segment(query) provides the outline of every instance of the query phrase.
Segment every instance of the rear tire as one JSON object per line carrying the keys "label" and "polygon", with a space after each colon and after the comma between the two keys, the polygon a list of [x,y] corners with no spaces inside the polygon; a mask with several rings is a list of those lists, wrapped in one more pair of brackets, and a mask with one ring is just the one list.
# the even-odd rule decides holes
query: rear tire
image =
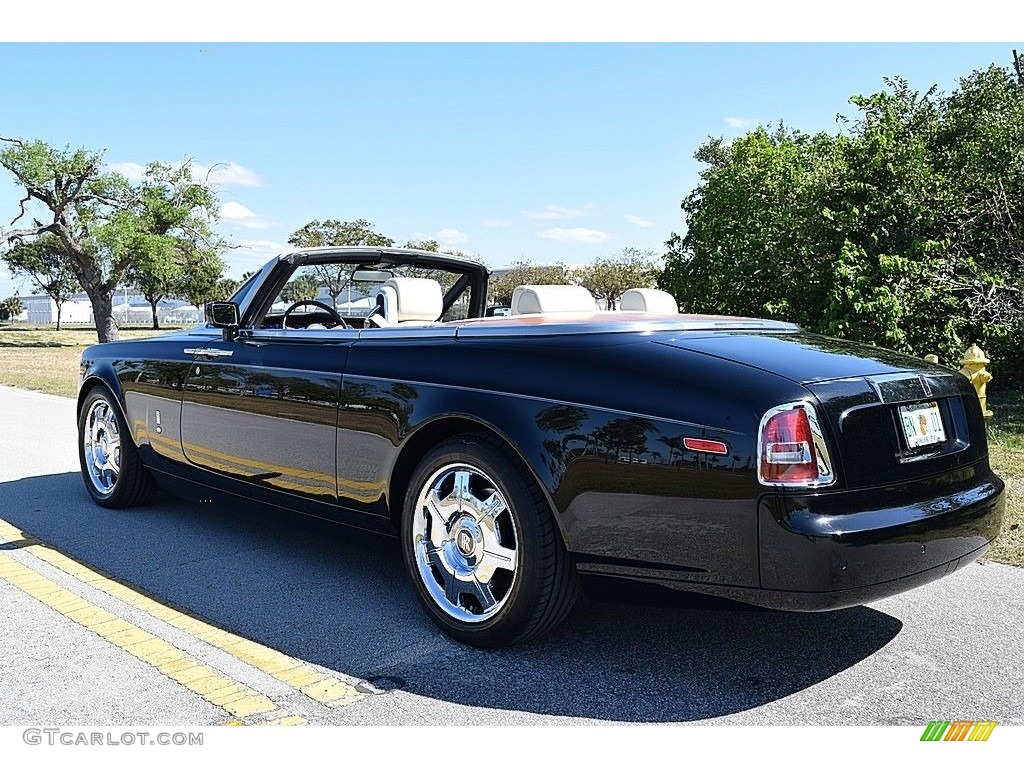
{"label": "rear tire", "polygon": [[87,395],[80,411],[78,429],[78,443],[81,472],[86,489],[96,504],[109,508],[125,508],[141,505],[153,499],[157,489],[155,482],[142,463],[132,437],[118,405],[105,387],[96,385]]}
{"label": "rear tire", "polygon": [[536,638],[555,628],[569,613],[579,593],[577,575],[546,500],[532,475],[505,445],[487,433],[450,438],[427,453],[413,473],[404,501],[401,537],[405,563],[420,602],[433,621],[452,638],[477,647],[498,647]]}

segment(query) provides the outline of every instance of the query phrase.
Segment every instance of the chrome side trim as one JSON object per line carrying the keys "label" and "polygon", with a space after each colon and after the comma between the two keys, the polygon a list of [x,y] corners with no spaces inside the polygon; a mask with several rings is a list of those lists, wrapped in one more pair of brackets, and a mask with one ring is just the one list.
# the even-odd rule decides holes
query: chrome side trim
{"label": "chrome side trim", "polygon": [[269,343],[274,341],[323,343],[352,342],[358,339],[360,331],[354,328],[334,328],[313,330],[299,329],[243,329],[238,336],[246,341]]}

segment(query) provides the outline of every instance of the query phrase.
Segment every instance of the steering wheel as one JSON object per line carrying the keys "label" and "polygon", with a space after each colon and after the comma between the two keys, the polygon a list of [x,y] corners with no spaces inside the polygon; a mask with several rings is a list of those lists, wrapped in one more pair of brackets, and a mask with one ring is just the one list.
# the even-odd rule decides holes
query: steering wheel
{"label": "steering wheel", "polygon": [[348,327],[345,321],[337,312],[334,308],[322,302],[315,300],[300,300],[295,302],[286,309],[282,318],[282,330],[288,327],[287,323],[290,315],[300,306],[312,305],[327,312],[335,323],[335,327],[347,328]]}

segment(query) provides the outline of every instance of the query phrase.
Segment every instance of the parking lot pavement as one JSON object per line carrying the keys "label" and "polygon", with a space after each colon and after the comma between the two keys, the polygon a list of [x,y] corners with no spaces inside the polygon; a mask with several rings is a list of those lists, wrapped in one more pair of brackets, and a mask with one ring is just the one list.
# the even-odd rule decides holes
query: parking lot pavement
{"label": "parking lot pavement", "polygon": [[768,724],[923,724],[934,718],[1024,722],[1024,570],[996,564],[973,565],[926,587],[866,606],[826,614],[788,614],[678,598],[669,601],[630,589],[583,602],[563,626],[540,642],[496,651],[475,651],[447,640],[425,619],[408,586],[396,542],[245,505],[200,505],[162,496],[152,505],[132,511],[103,510],[90,502],[78,476],[73,401],[0,387],[0,413],[5,425],[0,466],[0,643],[0,724],[47,723],[420,723],[669,722]]}
{"label": "parking lot pavement", "polygon": [[4,618],[0,625],[0,677],[0,724],[57,723],[71,725],[84,725],[97,722],[115,725],[145,725],[182,722],[212,724],[223,720],[215,707],[165,678],[156,670],[83,627],[75,624],[47,606],[0,578],[0,603],[3,607]]}

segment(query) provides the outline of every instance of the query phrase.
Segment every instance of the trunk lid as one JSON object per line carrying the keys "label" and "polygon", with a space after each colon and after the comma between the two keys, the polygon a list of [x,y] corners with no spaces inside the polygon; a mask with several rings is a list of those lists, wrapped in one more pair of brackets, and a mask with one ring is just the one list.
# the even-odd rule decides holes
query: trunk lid
{"label": "trunk lid", "polygon": [[[830,445],[839,447],[834,458],[840,487],[852,489],[887,486],[898,495],[900,482],[956,470],[988,455],[985,428],[978,398],[967,379],[952,370],[906,355],[863,344],[803,333],[775,334],[726,332],[691,338],[683,334],[661,343],[726,359],[783,376],[803,385],[817,400]],[[944,440],[916,446],[917,439],[913,424],[924,415],[940,419]]]}
{"label": "trunk lid", "polygon": [[761,333],[721,331],[693,336],[683,333],[659,342],[668,345],[738,362],[780,375],[802,384],[819,381],[857,376],[890,374],[910,370],[935,369],[941,371],[949,370],[907,355],[864,344],[806,333]]}
{"label": "trunk lid", "polygon": [[[987,455],[985,426],[977,396],[967,379],[958,373],[922,371],[816,382],[805,385],[818,399],[839,450],[842,473],[849,489],[891,485],[895,494],[901,482],[958,469]],[[926,429],[917,430],[917,421],[929,414],[940,419],[943,439],[934,443],[914,445]]]}

